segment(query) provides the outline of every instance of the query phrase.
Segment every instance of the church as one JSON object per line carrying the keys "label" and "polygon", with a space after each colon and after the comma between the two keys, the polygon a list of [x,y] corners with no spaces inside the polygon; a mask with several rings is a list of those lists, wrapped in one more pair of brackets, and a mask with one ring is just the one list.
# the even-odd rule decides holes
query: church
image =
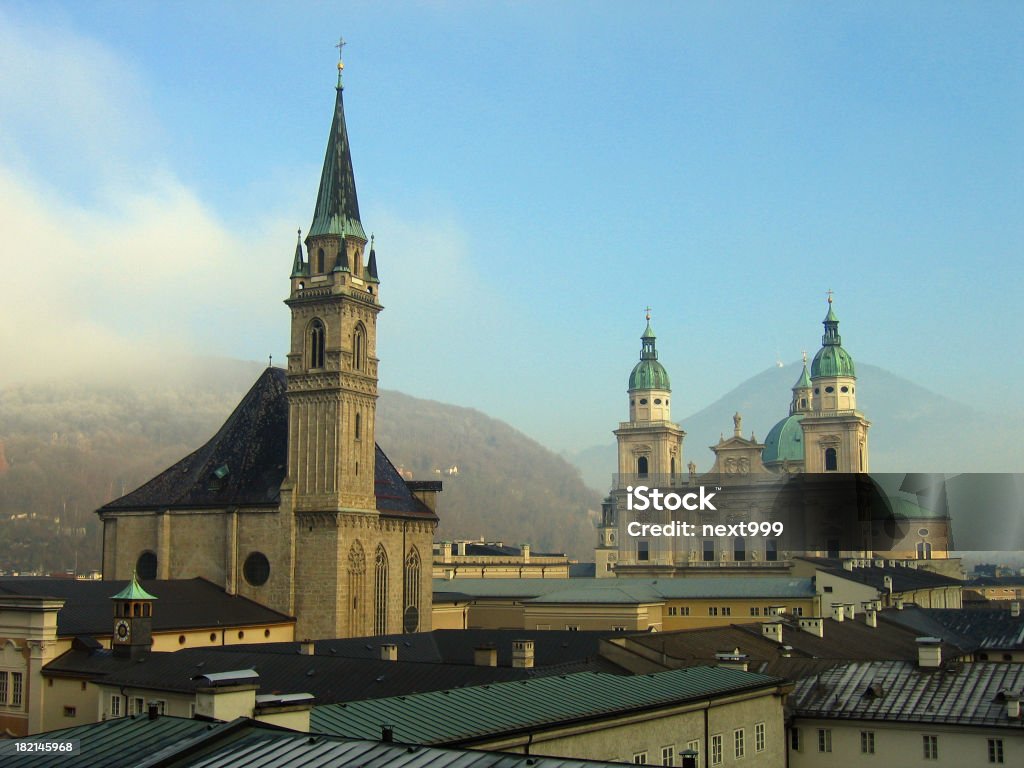
{"label": "church", "polygon": [[431,630],[431,556],[440,481],[405,481],[374,440],[378,374],[376,316],[383,309],[373,237],[368,240],[360,217],[343,101],[342,64],[339,60],[334,111],[312,223],[303,242],[300,230],[291,264],[287,304],[292,319],[287,369],[268,367],[211,440],[139,488],[99,508],[103,531],[103,579],[183,579],[199,577],[295,618],[297,638],[333,638]]}
{"label": "church", "polygon": [[[858,558],[878,553],[893,557],[939,556],[931,547],[938,532],[920,528],[908,533],[890,497],[869,477],[868,433],[871,423],[857,407],[857,380],[854,360],[843,345],[830,291],[821,346],[808,368],[806,354],[801,374],[792,388],[788,414],[769,431],[764,443],[743,435],[741,414],[734,415],[732,435],[713,446],[714,462],[709,471],[698,474],[695,462],[683,463],[684,429],[672,421],[670,376],[659,360],[649,313],[641,341],[640,359],[630,373],[627,390],[629,418],[614,431],[618,446],[618,466],[613,489],[603,504],[595,555],[597,576],[661,576],[789,573],[794,557]],[[631,510],[633,486],[664,489],[712,489],[718,497],[715,510]],[[688,535],[637,535],[633,522],[661,525],[686,523],[697,527]],[[750,535],[750,525],[788,518],[785,537]],[[900,502],[926,518],[927,510]],[[948,529],[942,528],[938,541],[948,541]],[[726,535],[706,533],[717,525]]]}

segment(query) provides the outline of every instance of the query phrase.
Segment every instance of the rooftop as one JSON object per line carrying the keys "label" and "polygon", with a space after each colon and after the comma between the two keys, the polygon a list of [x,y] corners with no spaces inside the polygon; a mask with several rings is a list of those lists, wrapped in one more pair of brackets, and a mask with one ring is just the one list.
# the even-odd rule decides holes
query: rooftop
{"label": "rooftop", "polygon": [[646,675],[622,676],[588,672],[369,701],[314,707],[311,718],[311,728],[319,732],[358,738],[379,737],[381,723],[396,723],[394,737],[400,741],[430,744],[470,744],[487,737],[573,721],[639,712],[677,705],[687,701],[743,692],[775,688],[785,682],[776,677],[716,667],[695,667]]}
{"label": "rooftop", "polygon": [[936,669],[923,669],[909,661],[872,661],[840,666],[801,681],[789,699],[788,706],[797,716],[814,718],[872,720],[894,722],[933,723],[953,726],[980,725],[1024,729],[1024,720],[1008,718],[1003,691],[1024,692],[1024,663],[971,663]]}

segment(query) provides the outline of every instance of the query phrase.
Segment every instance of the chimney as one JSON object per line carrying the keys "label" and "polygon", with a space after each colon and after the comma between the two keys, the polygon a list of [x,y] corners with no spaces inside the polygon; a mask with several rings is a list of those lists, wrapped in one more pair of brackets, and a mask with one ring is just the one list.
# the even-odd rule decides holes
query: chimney
{"label": "chimney", "polygon": [[937,668],[941,666],[941,639],[934,637],[917,637],[916,641],[918,648],[918,663],[920,668]]}
{"label": "chimney", "polygon": [[844,621],[845,615],[845,609],[844,604],[840,603],[832,603],[832,617],[836,622],[840,622]]}
{"label": "chimney", "polygon": [[311,656],[315,654],[315,645],[313,640],[307,639],[300,642],[299,651],[301,655],[309,655]]}
{"label": "chimney", "polygon": [[843,565],[844,570],[849,571],[853,571],[855,564],[853,560],[848,559],[843,561],[842,565]]}
{"label": "chimney", "polygon": [[719,652],[715,654],[716,659],[720,668],[733,669],[746,672],[748,669],[749,656],[740,652],[738,647],[733,649],[733,651]]}
{"label": "chimney", "polygon": [[891,575],[883,575],[883,587],[887,592],[891,593],[893,590],[893,584]]}
{"label": "chimney", "polygon": [[773,605],[768,607],[768,611],[770,616],[782,616],[785,614],[786,608],[784,605]]}
{"label": "chimney", "polygon": [[156,701],[148,701],[147,706],[148,720],[156,720],[159,715],[159,703]]}
{"label": "chimney", "polygon": [[524,542],[521,547],[523,562],[528,564],[530,561],[530,544]]}
{"label": "chimney", "polygon": [[1020,601],[1010,601],[1010,615],[1015,618],[1020,617],[1021,613],[1021,606]]}
{"label": "chimney", "polygon": [[874,567],[880,567],[878,568],[884,567],[885,562],[881,559],[875,559],[873,562]]}
{"label": "chimney", "polygon": [[866,609],[865,614],[865,621],[866,625],[873,628],[877,628],[877,612],[873,606]]}
{"label": "chimney", "polygon": [[456,543],[456,551],[458,556],[466,556],[466,541],[460,541]]}
{"label": "chimney", "polygon": [[521,639],[513,641],[512,664],[513,668],[534,668],[534,641]]}
{"label": "chimney", "polygon": [[451,563],[452,553],[452,546],[451,542],[445,541],[440,544],[442,563]]}
{"label": "chimney", "polygon": [[855,607],[853,603],[844,603],[844,609],[845,619],[852,620],[855,618]]}
{"label": "chimney", "polygon": [[394,729],[393,725],[383,724],[381,726],[381,742],[390,743],[394,742]]}
{"label": "chimney", "polygon": [[799,628],[802,630],[822,639],[823,637],[823,618],[817,617],[801,617],[799,620]]}
{"label": "chimney", "polygon": [[474,649],[474,665],[485,667],[497,667],[497,649],[492,645],[478,647]]}
{"label": "chimney", "polygon": [[897,610],[903,610],[904,604],[904,598],[901,596],[895,596],[893,600],[895,606]]}
{"label": "chimney", "polygon": [[789,645],[783,645],[781,651],[781,657],[786,658],[790,658],[792,655],[793,647]]}
{"label": "chimney", "polygon": [[380,660],[387,661],[397,661],[398,657],[398,649],[397,644],[387,643],[380,646]]}
{"label": "chimney", "polygon": [[767,622],[761,624],[762,630],[762,636],[777,643],[782,643],[783,631],[782,622]]}
{"label": "chimney", "polygon": [[1006,693],[1007,717],[1011,719],[1019,719],[1021,715],[1020,698],[1019,694],[1010,693]]}

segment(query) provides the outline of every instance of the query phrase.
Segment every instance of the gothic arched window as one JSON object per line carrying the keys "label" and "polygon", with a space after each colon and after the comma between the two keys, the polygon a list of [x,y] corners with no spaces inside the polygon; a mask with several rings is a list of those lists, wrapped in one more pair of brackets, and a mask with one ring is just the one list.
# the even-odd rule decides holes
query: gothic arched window
{"label": "gothic arched window", "polygon": [[825,450],[825,471],[837,471],[838,467],[837,452],[835,448],[829,448]]}
{"label": "gothic arched window", "polygon": [[323,248],[319,248],[317,251],[316,266],[316,273],[323,273],[325,270],[325,256]]}
{"label": "gothic arched window", "polygon": [[350,635],[356,637],[365,634],[365,582],[366,560],[364,551],[359,541],[354,541],[348,554],[349,620]]}
{"label": "gothic arched window", "polygon": [[308,337],[308,369],[324,368],[325,352],[325,328],[321,320],[315,318],[309,326]]}
{"label": "gothic arched window", "polygon": [[375,555],[374,613],[374,634],[382,635],[387,633],[388,589],[388,558],[383,545],[378,545]]}
{"label": "gothic arched window", "polygon": [[157,557],[155,553],[151,551],[145,551],[138,557],[136,565],[136,574],[139,579],[148,580],[157,578]]}
{"label": "gothic arched window", "polygon": [[366,341],[366,334],[364,326],[360,323],[356,327],[353,333],[352,351],[353,349],[352,365],[355,370],[363,370],[365,365]]}
{"label": "gothic arched window", "polygon": [[417,631],[419,624],[421,567],[421,560],[416,548],[412,547],[405,558],[404,575],[404,589],[403,632],[410,633]]}

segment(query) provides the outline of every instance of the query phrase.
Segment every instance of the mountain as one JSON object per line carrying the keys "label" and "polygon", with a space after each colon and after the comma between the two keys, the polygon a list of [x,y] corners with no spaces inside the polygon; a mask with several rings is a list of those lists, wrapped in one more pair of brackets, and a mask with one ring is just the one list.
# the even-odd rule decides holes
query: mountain
{"label": "mountain", "polygon": [[[234,360],[177,361],[158,376],[142,374],[128,383],[34,383],[0,389],[0,570],[86,570],[100,567],[99,519],[92,512],[104,503],[135,488],[210,439],[262,370],[261,365]],[[383,391],[377,407],[377,440],[393,462],[419,479],[442,479],[445,487],[439,501],[439,538],[487,537],[512,543],[529,542],[535,551],[564,551],[576,557],[588,557],[595,536],[591,518],[601,499],[585,485],[573,465],[503,423],[472,410]]]}
{"label": "mountain", "polygon": [[[1024,413],[992,415],[945,397],[876,366],[857,362],[858,406],[872,423],[869,434],[870,464],[872,472],[1019,472],[1024,465],[1024,444],[1018,439],[1024,427]],[[791,388],[801,372],[799,362],[781,368],[773,367],[750,378],[698,412],[677,420],[686,432],[683,463],[693,460],[702,472],[710,468],[714,456],[709,449],[722,435],[732,435],[732,415],[738,411],[743,415],[743,435],[763,440],[773,425],[787,414]],[[613,437],[608,443],[564,455],[580,470],[587,485],[606,493],[617,466],[617,452]],[[608,435],[616,427],[610,423]]]}

